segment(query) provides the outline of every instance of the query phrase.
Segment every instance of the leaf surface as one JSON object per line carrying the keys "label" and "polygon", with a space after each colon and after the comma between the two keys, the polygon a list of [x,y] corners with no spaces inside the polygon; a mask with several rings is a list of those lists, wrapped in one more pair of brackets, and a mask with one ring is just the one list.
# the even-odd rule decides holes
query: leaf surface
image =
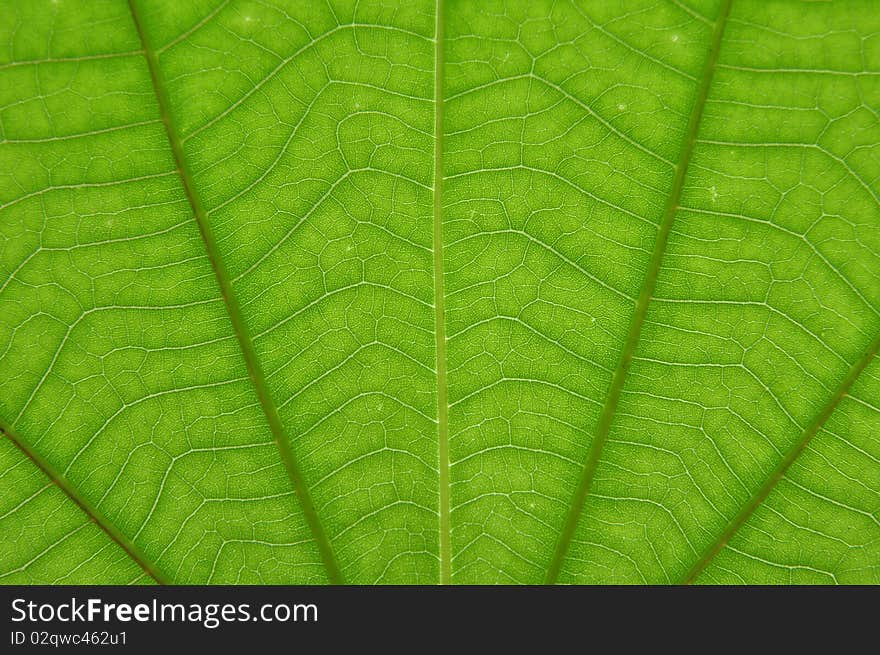
{"label": "leaf surface", "polygon": [[774,0],[254,2],[59,2],[4,3],[0,27],[0,368],[0,517],[1,583],[875,583],[880,581],[880,312],[880,20],[870,1],[815,3]]}

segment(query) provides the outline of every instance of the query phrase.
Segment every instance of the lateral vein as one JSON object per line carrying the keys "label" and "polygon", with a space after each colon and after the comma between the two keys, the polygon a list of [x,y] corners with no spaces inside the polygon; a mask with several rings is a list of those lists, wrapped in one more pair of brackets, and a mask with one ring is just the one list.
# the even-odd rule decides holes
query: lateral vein
{"label": "lateral vein", "polygon": [[711,46],[704,67],[696,98],[690,115],[672,185],[643,283],[628,329],[627,336],[611,381],[597,424],[593,440],[545,578],[546,584],[556,584],[564,561],[566,557],[588,495],[602,451],[609,434],[629,368],[633,358],[652,296],[680,199],[716,64],[732,0],[724,0],[715,23]]}
{"label": "lateral vein", "polygon": [[4,436],[56,485],[72,501],[99,527],[151,578],[160,585],[170,585],[170,580],[126,535],[122,533],[108,517],[79,493],[75,487],[44,458],[32,448],[6,423],[0,420],[0,436]]}
{"label": "lateral vein", "polygon": [[757,490],[727,525],[716,540],[709,545],[698,560],[687,572],[681,582],[683,584],[692,584],[701,573],[768,496],[778,483],[824,425],[847,394],[854,383],[880,350],[880,334],[870,345],[865,353],[849,370],[846,376],[837,387],[821,409]]}
{"label": "lateral vein", "polygon": [[291,448],[276,405],[271,396],[265,376],[225,265],[189,168],[170,110],[170,102],[161,77],[157,51],[149,44],[134,0],[128,0],[129,8],[142,45],[161,115],[182,184],[206,248],[207,254],[214,271],[252,382],[294,490],[300,502],[307,522],[315,540],[331,584],[343,584],[343,579],[330,542],[320,521],[296,459]]}
{"label": "lateral vein", "polygon": [[435,107],[434,148],[433,219],[435,338],[438,416],[439,492],[439,536],[440,584],[449,584],[451,580],[450,468],[449,455],[447,374],[443,264],[442,217],[443,154],[442,147],[443,108],[443,0],[437,0],[435,23],[435,64],[434,97]]}

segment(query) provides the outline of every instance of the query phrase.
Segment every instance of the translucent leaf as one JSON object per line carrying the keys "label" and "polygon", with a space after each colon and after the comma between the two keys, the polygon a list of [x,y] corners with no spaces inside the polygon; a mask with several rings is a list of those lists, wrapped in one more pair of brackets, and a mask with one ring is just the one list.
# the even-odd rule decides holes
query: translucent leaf
{"label": "translucent leaf", "polygon": [[0,294],[0,583],[880,583],[880,367],[871,360],[880,346],[880,19],[871,0],[817,3],[772,0],[202,1],[3,2],[0,14]]}

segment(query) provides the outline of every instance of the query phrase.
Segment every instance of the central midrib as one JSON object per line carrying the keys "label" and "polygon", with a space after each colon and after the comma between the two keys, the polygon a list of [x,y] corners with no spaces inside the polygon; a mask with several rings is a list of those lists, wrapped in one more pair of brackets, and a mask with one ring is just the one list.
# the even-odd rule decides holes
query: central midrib
{"label": "central midrib", "polygon": [[716,64],[732,0],[724,0],[716,20],[711,44],[685,134],[670,192],[638,299],[627,332],[627,336],[611,381],[596,427],[592,443],[555,548],[545,579],[546,584],[556,583],[570,546],[589,492],[603,448],[608,437],[631,362],[640,338],[647,311],[655,288],[658,275],[678,206]]}
{"label": "central midrib", "polygon": [[294,491],[300,503],[304,516],[316,543],[329,580],[333,584],[343,584],[343,579],[330,542],[320,521],[290,444],[276,405],[273,400],[259,359],[225,265],[207,218],[207,214],[197,190],[184,153],[182,143],[174,124],[155,49],[151,47],[144,31],[134,0],[128,0],[129,7],[147,62],[161,116],[185,193],[196,221],[214,272],[249,374]]}
{"label": "central midrib", "polygon": [[435,54],[434,99],[435,108],[434,134],[433,233],[433,248],[436,370],[437,382],[437,401],[439,476],[439,538],[440,584],[447,584],[451,582],[450,466],[449,459],[448,406],[445,318],[443,264],[442,211],[443,155],[442,145],[443,123],[443,75],[444,71],[443,42],[443,0],[437,0],[435,10]]}

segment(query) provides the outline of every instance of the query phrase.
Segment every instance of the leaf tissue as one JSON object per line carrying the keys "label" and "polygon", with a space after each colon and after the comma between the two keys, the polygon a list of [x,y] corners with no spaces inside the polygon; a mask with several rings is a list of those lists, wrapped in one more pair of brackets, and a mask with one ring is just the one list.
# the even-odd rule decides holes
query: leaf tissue
{"label": "leaf tissue", "polygon": [[880,13],[874,0],[197,0],[0,1],[0,583],[206,584],[395,583],[880,583],[880,304]]}

